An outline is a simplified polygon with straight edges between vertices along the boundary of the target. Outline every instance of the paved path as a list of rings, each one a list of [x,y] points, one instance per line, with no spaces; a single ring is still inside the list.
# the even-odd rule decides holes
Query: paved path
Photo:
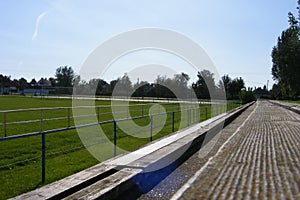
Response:
[[[195,174],[178,191],[173,197],[173,199],[267,199],[300,199],[300,115],[266,101],[259,101],[246,119],[231,136],[226,143],[219,148],[216,154],[209,159],[205,164],[201,166]]]

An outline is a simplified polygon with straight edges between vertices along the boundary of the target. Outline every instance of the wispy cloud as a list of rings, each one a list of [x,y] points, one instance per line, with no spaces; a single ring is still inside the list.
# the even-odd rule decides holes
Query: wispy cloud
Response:
[[[43,12],[38,16],[36,20],[36,24],[34,32],[32,36],[32,40],[35,40],[38,35],[38,33],[39,27],[43,18],[47,15],[49,11],[45,11]]]

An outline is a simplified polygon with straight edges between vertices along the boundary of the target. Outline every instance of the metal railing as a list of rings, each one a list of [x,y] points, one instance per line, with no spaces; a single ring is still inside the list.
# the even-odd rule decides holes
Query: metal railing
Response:
[[[7,111],[0,111],[3,115],[3,123],[0,125],[4,127],[4,137],[0,138],[0,143],[4,141],[14,140],[23,138],[27,138],[37,136],[41,136],[41,156],[36,157],[24,160],[25,163],[32,160],[41,158],[41,171],[42,183],[44,183],[46,179],[46,154],[47,156],[46,147],[46,135],[60,132],[73,130],[96,126],[101,125],[109,124],[113,125],[113,136],[112,140],[114,145],[113,154],[115,157],[117,154],[117,142],[120,138],[118,135],[118,123],[127,121],[131,121],[141,119],[149,119],[149,142],[153,141],[153,131],[155,128],[155,124],[153,119],[157,116],[161,115],[165,115],[170,116],[171,122],[171,132],[176,131],[175,124],[177,121],[175,116],[177,113],[186,112],[186,123],[188,127],[192,124],[200,122],[200,107],[190,109],[189,107],[180,110],[177,106],[172,105],[172,111],[170,111],[154,114],[146,114],[145,110],[145,106],[149,106],[149,104],[133,104],[132,106],[141,106],[139,110],[130,110],[130,112],[139,112],[141,115],[133,117],[121,119],[113,119],[104,121],[100,121],[100,116],[103,116],[105,114],[113,114],[110,112],[105,112],[101,113],[101,108],[108,108],[111,106],[81,107],[83,108],[96,109],[96,113],[92,115],[72,116],[71,113],[71,107],[50,108],[34,109],[27,109]],[[7,136],[6,129],[7,125],[38,123],[40,123],[40,130],[35,132],[28,133],[15,135]],[[40,112],[40,119],[37,119],[18,121],[17,122],[7,121],[7,115],[11,113],[27,112],[36,111]],[[72,125],[71,121],[77,117],[88,117],[90,116],[95,116],[99,119],[97,123],[91,123],[80,125]],[[45,129],[44,124],[45,121],[62,120],[67,120],[66,127],[47,130]],[[220,105],[211,110],[211,113],[208,112],[209,107],[207,106],[204,107],[205,113],[204,112],[205,120],[209,118],[208,114],[214,115],[226,112],[227,104],[225,109],[224,105],[220,104]],[[65,117],[45,118],[44,112],[48,110],[56,111],[59,110],[67,110],[67,116]],[[21,160],[16,162],[1,166],[0,165],[0,169],[6,167],[22,162]],[[76,147],[76,149],[80,148],[84,148],[84,146],[80,147]],[[89,144],[92,145],[97,145],[95,144]]]
[[[0,111],[0,115],[4,115],[3,116],[2,124],[0,121],[0,127],[3,127],[3,133],[2,137],[7,137],[8,135],[7,130],[8,126],[13,125],[21,125],[33,123],[48,122],[55,121],[64,120],[68,121],[66,127],[70,127],[71,126],[71,122],[74,118],[78,118],[91,117],[96,116],[100,121],[100,117],[103,116],[107,115],[111,115],[112,113],[111,111],[107,112],[101,112],[101,109],[108,109],[112,107],[110,106],[106,106],[100,105],[102,106],[91,106],[69,107],[62,107],[40,108],[32,108],[26,109],[10,110]],[[25,120],[17,121],[10,121],[8,120],[8,116],[12,114],[26,113],[26,114],[30,112],[40,112],[40,115],[38,119]],[[73,116],[71,113],[73,108],[78,109],[95,109],[95,114],[87,115]],[[45,118],[44,115],[46,111],[55,111],[53,112],[64,110],[67,112],[66,116],[59,117]],[[141,109],[135,110],[130,110],[131,113],[141,113],[141,115],[144,115],[145,106],[153,105],[151,104],[130,104],[129,107],[135,107],[140,106]],[[121,107],[125,105],[113,105],[117,107],[119,106]],[[163,103],[169,105],[171,105],[167,103]]]

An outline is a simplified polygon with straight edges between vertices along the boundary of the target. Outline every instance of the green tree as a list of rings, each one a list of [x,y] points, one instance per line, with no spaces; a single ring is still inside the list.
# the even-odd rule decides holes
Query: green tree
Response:
[[[129,97],[133,92],[132,83],[128,75],[127,74],[126,72],[118,81],[116,87],[117,85],[117,91],[116,88],[114,90],[116,91],[113,91],[115,95],[120,96],[124,96]]]
[[[57,67],[55,75],[56,79],[56,85],[60,87],[72,87],[74,82],[75,74],[73,69],[71,68],[73,67],[64,66],[62,66],[58,68]]]
[[[1,86],[4,87],[9,87],[11,83],[11,76],[7,76],[0,74],[0,78]]]
[[[278,38],[277,45],[273,48],[271,56],[272,56],[272,63],[273,61],[272,72],[273,78],[278,84],[280,86],[282,97],[285,98],[295,97],[300,95],[300,81],[299,77],[300,71],[300,43],[299,36],[300,30],[298,24],[298,22],[292,13],[288,13],[290,27],[286,30],[282,32],[281,36]]]
[[[7,90],[4,88],[10,87],[11,83],[11,76],[7,76],[0,74],[0,78],[1,88],[2,88],[1,90],[2,94],[8,94],[8,90]]]
[[[229,97],[227,98],[232,99],[238,99],[240,94],[241,90],[245,88],[245,84],[243,79],[240,77],[241,78],[236,78],[231,81],[228,85],[228,91]]]
[[[25,78],[21,78],[18,80],[19,84],[19,89],[22,90],[23,90],[29,87],[29,85],[26,79]]]
[[[218,84],[221,86],[223,86],[226,93],[226,97],[228,98],[229,93],[228,95],[228,90],[232,80],[229,76],[230,75],[225,75],[221,77],[222,83]]]
[[[108,83],[105,81],[101,79],[91,79],[87,85],[88,85],[90,91],[95,91],[96,89],[96,95],[107,95]]]
[[[298,8],[297,6],[298,12],[298,19],[300,22],[300,0],[298,0]],[[299,25],[300,27],[300,23],[299,21]]]
[[[153,87],[153,91],[152,91],[154,96],[156,97],[169,98],[174,98],[176,97],[172,91],[170,89],[174,88],[175,85],[174,84],[173,80],[170,78],[165,77],[167,76],[161,76],[159,75],[156,79]]]
[[[50,82],[52,87],[55,87],[56,83],[56,79],[52,77],[49,78],[49,82]]]
[[[35,86],[37,85],[37,81],[33,78],[30,82],[30,84],[29,82],[30,86],[34,87]]]
[[[110,85],[109,83],[108,88],[107,90],[109,95],[112,95],[113,92],[115,87],[118,82],[120,78],[118,78],[118,79],[110,81]]]
[[[195,84],[194,82],[192,85],[192,89],[193,88],[197,96],[197,98],[202,99],[210,99],[210,92],[215,92],[216,87],[215,83],[214,74],[212,73],[208,70],[203,70],[197,74],[198,79]]]
[[[10,86],[13,87],[19,88],[19,81],[16,79],[15,79],[11,82]]]
[[[273,99],[280,99],[278,98],[282,97],[281,90],[280,86],[277,84],[273,84],[273,86],[270,92],[270,98]]]
[[[137,97],[144,97],[149,96],[149,93],[152,88],[150,84],[146,81],[139,81],[135,84],[134,85],[134,92],[132,96]]]
[[[244,104],[249,103],[256,100],[255,93],[251,90],[246,90],[244,89],[240,92],[239,96],[241,103]]]

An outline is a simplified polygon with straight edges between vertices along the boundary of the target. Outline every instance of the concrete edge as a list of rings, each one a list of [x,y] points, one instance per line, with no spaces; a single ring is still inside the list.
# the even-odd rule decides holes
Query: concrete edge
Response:
[[[300,105],[298,105],[287,103],[277,101],[273,100],[269,100],[269,102],[273,104],[284,108],[292,111],[298,114],[300,114]]]

